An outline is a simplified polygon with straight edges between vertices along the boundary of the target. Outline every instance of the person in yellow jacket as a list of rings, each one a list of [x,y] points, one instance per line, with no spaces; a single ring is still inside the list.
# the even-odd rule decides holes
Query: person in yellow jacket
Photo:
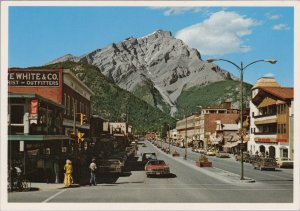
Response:
[[[70,187],[70,186],[72,183],[73,182],[72,175],[73,170],[72,163],[71,161],[67,159],[64,168],[65,173],[64,182],[65,187]]]

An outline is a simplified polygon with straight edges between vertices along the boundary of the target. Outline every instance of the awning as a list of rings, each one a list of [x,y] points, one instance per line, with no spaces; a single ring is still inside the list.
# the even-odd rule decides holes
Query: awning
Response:
[[[73,139],[68,136],[64,135],[8,135],[8,140],[11,141],[47,141],[64,140],[68,140]]]
[[[277,123],[277,120],[275,116],[274,118],[265,120],[255,121],[254,124],[256,125],[269,124],[273,123]]]
[[[218,144],[223,140],[223,136],[219,136],[221,137],[218,137],[212,140],[211,143],[212,144]]]
[[[236,147],[240,142],[241,141],[237,141],[235,142],[227,142],[224,146],[223,144],[223,148],[229,148]]]

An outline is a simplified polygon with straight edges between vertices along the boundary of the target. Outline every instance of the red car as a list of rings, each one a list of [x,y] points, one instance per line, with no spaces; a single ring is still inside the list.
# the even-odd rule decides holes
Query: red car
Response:
[[[145,166],[145,169],[147,177],[150,177],[152,175],[166,175],[170,174],[170,170],[168,165],[162,160],[149,160]]]

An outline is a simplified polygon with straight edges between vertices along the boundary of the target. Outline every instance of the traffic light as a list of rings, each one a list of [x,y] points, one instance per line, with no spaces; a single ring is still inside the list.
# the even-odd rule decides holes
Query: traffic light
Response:
[[[80,125],[86,124],[85,123],[86,119],[86,115],[82,113],[80,113]]]
[[[77,134],[78,140],[78,142],[84,141],[83,135],[84,137],[85,133],[78,132]]]

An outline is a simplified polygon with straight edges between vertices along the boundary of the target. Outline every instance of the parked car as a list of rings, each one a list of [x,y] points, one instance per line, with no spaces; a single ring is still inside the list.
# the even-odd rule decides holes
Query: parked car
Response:
[[[254,169],[258,169],[262,170],[265,169],[275,170],[277,166],[277,164],[274,158],[268,158],[262,157],[258,157],[258,158],[252,161],[252,166],[253,164]]]
[[[293,168],[293,161],[286,157],[280,157],[282,158],[278,158],[276,159],[277,167],[280,168]]]
[[[223,158],[229,158],[230,157],[229,153],[222,151],[220,151],[216,153],[216,157]]]
[[[259,158],[259,156],[257,155],[250,155],[248,158],[248,162],[251,163],[255,160]],[[247,160],[246,161],[247,163]]]
[[[208,150],[206,153],[207,156],[215,156],[216,154],[216,152],[212,150]]]
[[[170,174],[170,169],[168,165],[162,160],[149,160],[145,166],[145,169],[147,177],[151,176],[152,175],[166,175]]]
[[[118,159],[107,159],[103,160],[100,160],[100,162],[99,169],[101,173],[122,173],[123,171],[124,166],[122,162]]]
[[[203,154],[207,151],[205,149],[201,148],[197,150],[199,151],[198,152],[202,154]]]
[[[143,153],[142,156],[142,162],[144,165],[150,160],[157,160],[157,158],[156,153]]]
[[[246,152],[243,152],[243,162],[247,162],[245,161],[249,162],[250,154]],[[236,162],[237,161],[241,161],[241,154],[236,154],[235,157]]]

